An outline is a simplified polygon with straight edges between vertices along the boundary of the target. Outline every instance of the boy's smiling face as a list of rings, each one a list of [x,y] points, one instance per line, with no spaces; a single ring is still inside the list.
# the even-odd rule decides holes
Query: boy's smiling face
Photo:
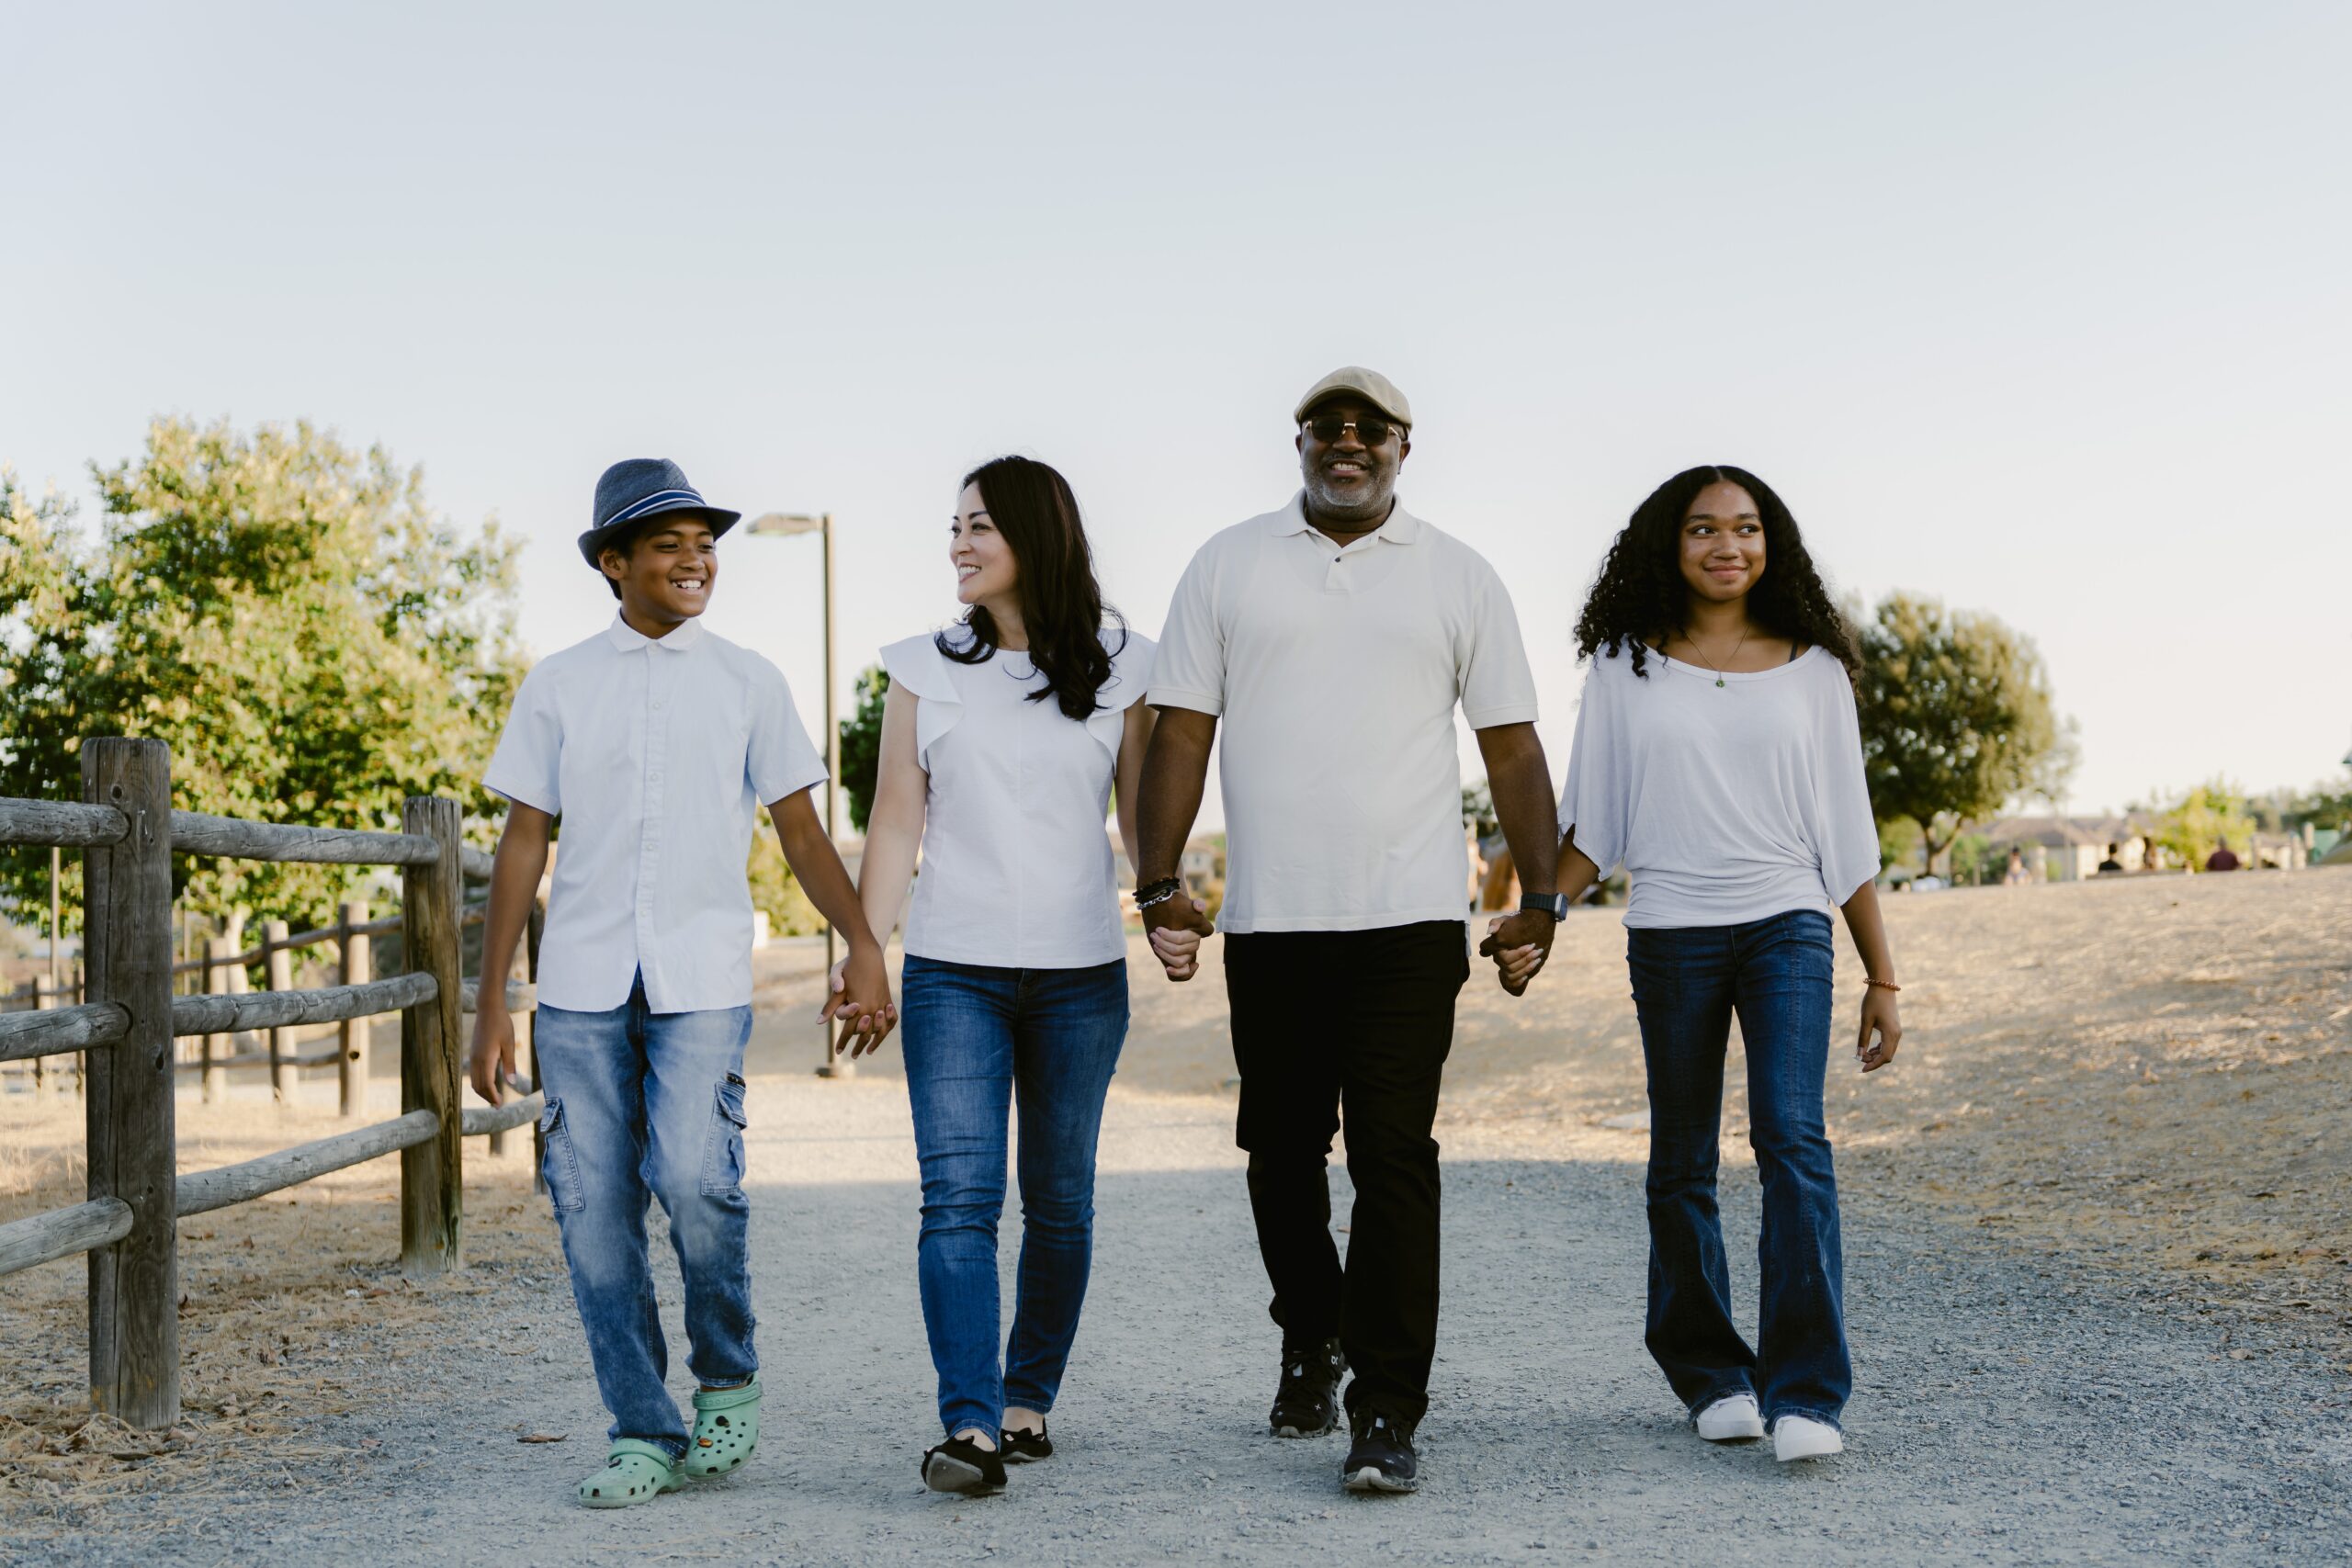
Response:
[[[600,557],[601,570],[618,586],[623,618],[642,634],[657,637],[704,613],[708,604],[718,569],[717,541],[707,521],[685,516],[675,520],[658,520],[632,541],[627,551],[607,547]]]

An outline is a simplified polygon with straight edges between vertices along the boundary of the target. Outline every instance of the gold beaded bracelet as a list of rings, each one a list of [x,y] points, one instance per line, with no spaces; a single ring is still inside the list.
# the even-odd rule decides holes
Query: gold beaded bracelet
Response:
[[[1865,982],[1866,987],[1883,988],[1892,992],[1899,992],[1902,988],[1897,983],[1867,976]]]

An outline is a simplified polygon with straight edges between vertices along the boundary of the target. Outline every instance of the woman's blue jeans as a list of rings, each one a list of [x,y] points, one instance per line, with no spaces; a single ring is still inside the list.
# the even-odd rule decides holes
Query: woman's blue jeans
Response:
[[[919,1281],[944,1428],[950,1434],[971,1427],[996,1437],[1006,1407],[1051,1411],[1073,1341],[1090,1273],[1096,1152],[1104,1101],[1128,1024],[1128,987],[1124,961],[1086,968],[1022,969],[949,963],[910,954],[902,976],[903,1047],[922,1179]],[[1000,1303],[997,1234],[1006,1191],[1009,1109],[1018,1104],[1019,1181],[1023,1224],[1012,1327],[999,1358]]]
[[[1646,1066],[1652,1124],[1646,1191],[1651,1246],[1646,1344],[1678,1395],[1693,1413],[1728,1393],[1755,1393],[1767,1421],[1795,1414],[1836,1425],[1852,1385],[1843,1318],[1839,1223],[1831,1147],[1825,1130],[1824,1090],[1831,1024],[1833,954],[1828,917],[1817,911],[1793,911],[1736,926],[1630,931],[1629,962]],[[1724,1056],[1733,1013],[1737,1012],[1747,1064],[1751,1141],[1762,1183],[1759,1344],[1752,1352],[1734,1324],[1716,1191]]]
[[[603,1401],[614,1417],[608,1436],[652,1441],[682,1457],[689,1436],[667,1386],[667,1349],[657,1309],[645,1222],[650,1199],[663,1205],[683,1277],[689,1369],[707,1386],[747,1382],[757,1371],[747,1250],[749,1204],[744,1190],[742,1058],[752,1021],[750,1007],[660,1015],[650,1011],[640,980],[623,1007],[597,1013],[539,1007],[535,1022],[537,1058],[545,1092],[543,1168]]]

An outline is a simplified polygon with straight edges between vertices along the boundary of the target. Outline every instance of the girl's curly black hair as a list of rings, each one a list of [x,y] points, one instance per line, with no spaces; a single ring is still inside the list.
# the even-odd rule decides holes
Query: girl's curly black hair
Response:
[[[1029,658],[1047,683],[1028,694],[1032,702],[1052,697],[1070,719],[1083,720],[1099,708],[1098,692],[1110,678],[1114,649],[1106,649],[1102,637],[1105,610],[1074,493],[1063,475],[1045,462],[1011,454],[988,462],[965,476],[963,486],[978,486],[990,519],[1013,554]],[[960,634],[938,633],[933,643],[945,657],[968,665],[985,662],[994,655],[1001,638],[986,607],[973,605],[959,626]],[[1117,649],[1125,649],[1126,634],[1123,619]]]
[[[1765,534],[1765,567],[1747,600],[1747,614],[1759,627],[1804,646],[1819,647],[1838,660],[1851,677],[1859,672],[1860,654],[1851,632],[1828,593],[1789,509],[1770,487],[1747,470],[1726,465],[1708,465],[1687,469],[1660,485],[1635,511],[1609,550],[1576,624],[1576,638],[1580,660],[1603,649],[1611,656],[1629,650],[1633,671],[1642,677],[1647,646],[1684,628],[1690,591],[1679,569],[1679,535],[1690,507],[1701,491],[1718,481],[1736,484],[1753,497]]]

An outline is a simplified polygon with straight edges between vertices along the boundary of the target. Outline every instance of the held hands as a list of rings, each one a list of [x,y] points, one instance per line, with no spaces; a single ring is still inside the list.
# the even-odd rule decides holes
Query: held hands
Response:
[[[1865,1075],[1889,1064],[1895,1055],[1903,1032],[1894,992],[1880,986],[1868,986],[1861,1003],[1857,1054]]]
[[[820,1012],[820,1021],[842,1021],[836,1046],[852,1058],[876,1051],[898,1023],[898,1014],[888,988],[887,968],[878,947],[862,951],[854,947],[847,956],[836,963],[829,976],[827,1006]]]
[[[1499,983],[1508,995],[1521,996],[1546,962],[1556,936],[1556,923],[1546,912],[1523,910],[1508,916],[1499,916],[1489,921],[1487,936],[1478,948],[1480,955],[1492,957],[1498,965]]]
[[[516,1076],[515,1039],[511,1017],[499,1006],[477,1013],[468,1062],[469,1079],[478,1094],[492,1106],[502,1104],[502,1086],[523,1089]]]
[[[1216,933],[1213,920],[1208,917],[1204,902],[1182,892],[1142,911],[1142,919],[1155,956],[1160,961],[1170,981],[1188,981],[1198,973],[1198,953],[1202,938]]]

